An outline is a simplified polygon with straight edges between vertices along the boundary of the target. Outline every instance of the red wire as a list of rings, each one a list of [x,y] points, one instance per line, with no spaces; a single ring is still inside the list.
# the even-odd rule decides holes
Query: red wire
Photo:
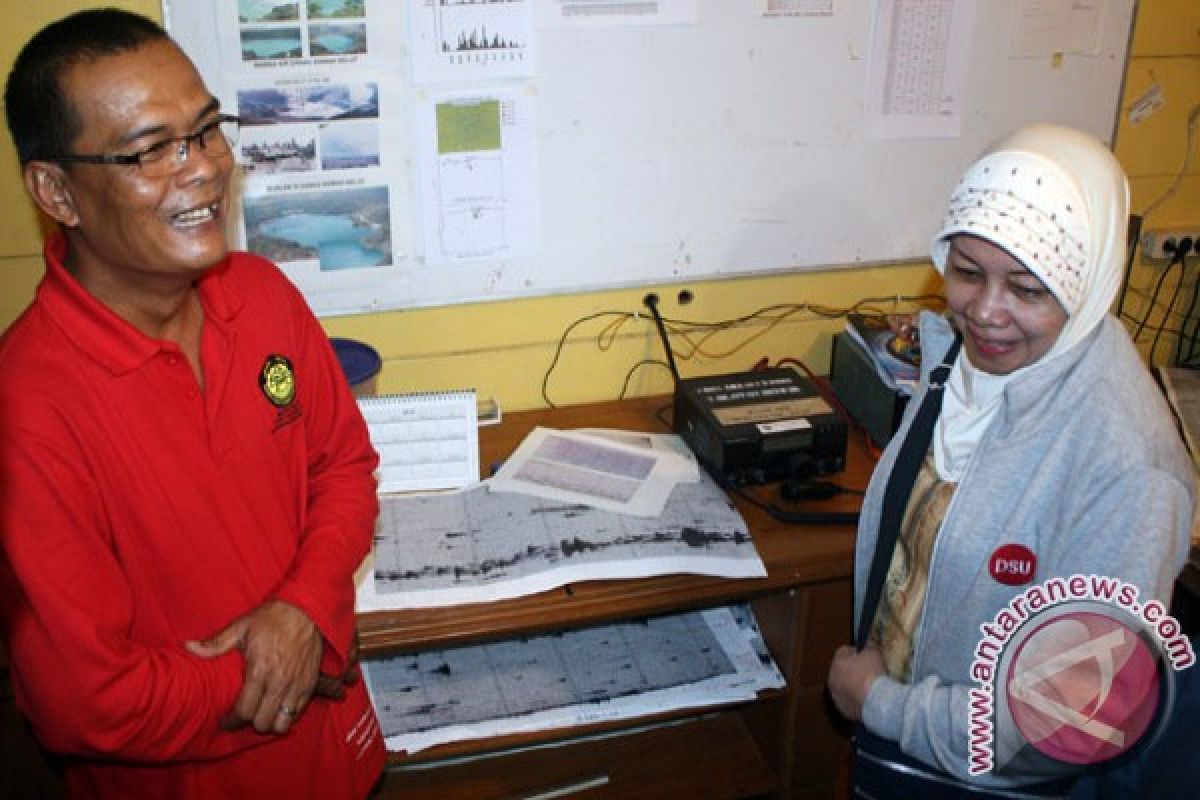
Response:
[[[878,461],[882,454],[882,449],[875,443],[866,429],[851,416],[833,391],[826,378],[817,375],[811,371],[803,361],[790,357],[783,357],[776,362],[776,366],[793,365],[800,368],[812,382],[819,393],[852,428],[859,431],[864,435],[867,445],[867,449],[873,460]],[[763,358],[756,364],[755,369],[761,369],[760,364],[770,363],[767,359]]]

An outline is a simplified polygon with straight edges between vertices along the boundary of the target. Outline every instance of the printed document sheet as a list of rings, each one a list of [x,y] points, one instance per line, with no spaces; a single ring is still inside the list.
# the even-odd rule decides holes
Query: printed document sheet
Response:
[[[601,436],[575,431],[563,431],[539,427],[529,434],[490,482],[493,492],[518,492],[563,502],[582,503],[593,507],[642,516],[656,516],[661,513],[678,477],[679,458],[671,453],[616,438],[612,435]]]
[[[752,699],[762,690],[782,687],[785,681],[770,657],[748,606],[733,606],[473,646],[368,660],[362,666],[389,750],[411,752],[449,742],[636,717],[673,709],[704,707]]]
[[[661,515],[651,518],[629,516],[578,504],[518,494],[490,492],[486,482],[452,493],[381,496],[381,516],[373,550],[358,575],[357,610],[368,611],[444,606],[517,597],[585,580],[638,578],[679,572],[736,578],[765,576],[766,571],[745,523],[724,492],[703,472],[695,483],[677,483]]]

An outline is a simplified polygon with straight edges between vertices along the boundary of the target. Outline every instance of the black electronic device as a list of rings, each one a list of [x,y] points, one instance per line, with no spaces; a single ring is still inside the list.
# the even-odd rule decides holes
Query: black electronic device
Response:
[[[880,448],[885,447],[900,424],[908,399],[907,395],[886,385],[880,377],[874,361],[850,335],[843,332],[835,335],[833,341],[830,378],[832,390],[847,413],[866,430],[872,441]]]
[[[840,471],[845,467],[847,428],[845,421],[834,412],[810,380],[787,368],[774,368],[758,371],[682,379],[677,383],[674,399],[674,427],[705,467],[720,482],[735,485],[754,484]]]

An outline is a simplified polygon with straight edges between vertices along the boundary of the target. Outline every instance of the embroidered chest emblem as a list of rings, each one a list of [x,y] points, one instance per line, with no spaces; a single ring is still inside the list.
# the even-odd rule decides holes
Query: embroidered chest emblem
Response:
[[[291,405],[295,397],[296,387],[292,362],[286,357],[272,354],[267,357],[261,370],[259,378],[259,384],[266,398],[276,407],[283,408]]]

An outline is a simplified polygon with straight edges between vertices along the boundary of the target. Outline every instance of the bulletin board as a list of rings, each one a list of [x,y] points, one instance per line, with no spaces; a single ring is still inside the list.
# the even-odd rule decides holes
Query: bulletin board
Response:
[[[280,239],[301,238],[340,213],[383,264],[339,263],[337,248],[311,248],[283,265],[319,314],[341,314],[735,276],[860,266],[925,258],[950,188],[963,169],[990,143],[1025,122],[1054,121],[1083,129],[1112,144],[1136,0],[1085,0],[1062,4],[1061,14],[1086,12],[1084,31],[1068,31],[1047,12],[1055,0],[830,0],[792,3],[744,0],[665,0],[598,4],[630,13],[628,24],[605,16],[594,0],[489,0],[510,12],[526,7],[532,24],[521,36],[484,32],[482,57],[523,61],[516,70],[439,72],[416,58],[431,37],[466,42],[462,32],[445,29],[484,0],[277,0],[269,10],[258,0],[164,0],[164,20],[226,109],[254,112],[253,102],[309,81],[302,100],[319,108],[321,87],[343,90],[341,107],[347,117],[375,115],[378,155],[374,166],[357,170],[348,144],[339,168],[326,124],[295,152],[321,150],[316,170],[272,178],[318,189],[305,210],[283,190],[254,199],[244,190],[235,233],[241,244],[267,228],[274,260],[289,261]],[[944,20],[933,48],[967,42],[942,68],[962,78],[941,97],[929,130],[889,131],[878,97],[903,64],[882,68],[879,43],[915,34],[898,29],[901,17]],[[481,175],[507,192],[516,210],[490,220],[486,201],[472,207],[467,183]],[[525,128],[525,138],[495,159],[475,158],[510,132],[473,125],[484,112]],[[297,41],[266,57],[246,53],[283,29]],[[458,223],[481,231],[477,250],[451,242]],[[444,136],[442,111],[459,115],[460,136]],[[379,244],[376,203],[387,207],[386,244]],[[336,17],[331,9],[344,3],[362,16]],[[450,209],[448,191],[468,200]],[[369,110],[351,113],[351,95]]]

